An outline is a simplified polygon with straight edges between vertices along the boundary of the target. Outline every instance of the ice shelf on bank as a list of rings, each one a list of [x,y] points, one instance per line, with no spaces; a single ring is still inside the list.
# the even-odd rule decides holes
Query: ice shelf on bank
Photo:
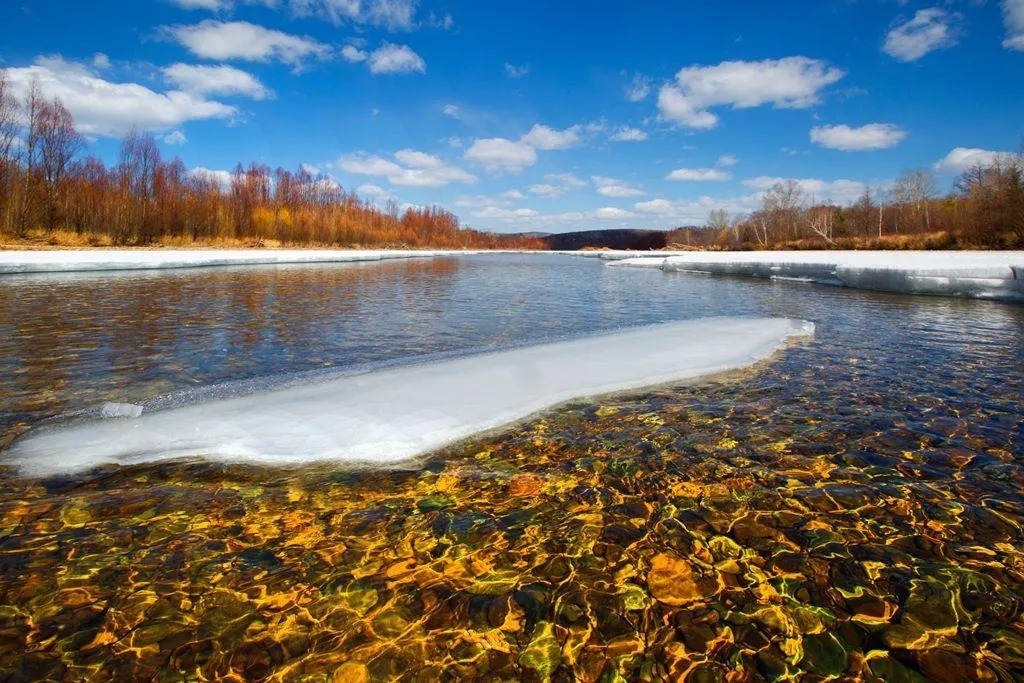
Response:
[[[260,249],[96,249],[92,250],[22,250],[0,251],[0,274],[167,269],[222,266],[361,262],[474,253],[467,251],[423,250]]]
[[[435,450],[472,435],[513,423],[541,410],[574,399],[698,377],[749,365],[772,354],[791,337],[813,335],[813,323],[781,318],[706,318],[628,329],[593,336],[496,351],[333,378],[310,384],[144,413],[133,419],[128,411],[111,411],[124,416],[44,425],[25,434],[0,455],[0,461],[31,477],[72,473],[107,464],[138,464],[185,457],[276,465],[293,465],[318,461],[343,461],[373,464],[399,461]]]
[[[760,251],[755,252],[668,252],[638,257],[635,252],[600,252],[598,256],[616,266],[660,268],[665,271],[692,272],[795,280],[879,291],[978,298],[1024,302],[1024,251]]]

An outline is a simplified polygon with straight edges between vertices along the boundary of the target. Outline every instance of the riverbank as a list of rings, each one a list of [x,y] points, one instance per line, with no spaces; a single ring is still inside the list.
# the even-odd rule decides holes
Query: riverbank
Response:
[[[0,275],[6,274],[167,269],[226,266],[360,262],[415,258],[428,258],[448,255],[477,253],[473,251],[435,250],[351,250],[329,249],[87,249],[82,250],[0,251]]]
[[[637,257],[636,253],[605,251],[585,253],[580,256],[605,259],[617,266],[661,269],[666,272],[683,272],[719,275],[730,275],[785,280],[897,293],[935,295],[1024,302],[1024,251],[913,251],[899,252],[877,251],[843,251],[669,252]]]

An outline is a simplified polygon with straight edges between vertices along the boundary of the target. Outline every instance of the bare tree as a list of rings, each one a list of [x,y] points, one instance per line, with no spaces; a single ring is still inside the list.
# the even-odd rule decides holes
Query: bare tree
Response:
[[[914,169],[916,170],[903,172],[893,185],[892,192],[896,204],[911,206],[915,217],[924,216],[923,227],[925,231],[930,230],[930,217],[929,202],[936,193],[936,186],[934,175],[929,171],[922,169]]]
[[[20,154],[18,117],[19,111],[19,104],[10,89],[5,71],[0,70],[0,227],[11,224],[11,213],[14,209],[14,186],[16,179]]]
[[[37,128],[38,138],[38,161],[46,193],[47,227],[53,229],[56,223],[58,208],[64,189],[64,182],[70,163],[83,147],[84,139],[77,131],[70,113],[57,98],[50,101],[44,101],[39,108]]]
[[[762,197],[762,207],[764,212],[771,216],[773,226],[777,232],[781,230],[783,234],[783,239],[792,239],[797,237],[800,214],[805,204],[806,198],[802,186],[795,180],[789,179],[774,184]]]

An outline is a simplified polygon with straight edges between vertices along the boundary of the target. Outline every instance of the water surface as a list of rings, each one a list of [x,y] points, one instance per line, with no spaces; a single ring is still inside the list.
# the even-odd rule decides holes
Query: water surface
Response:
[[[0,676],[119,679],[185,676],[333,680],[542,679],[756,680],[845,676],[895,680],[1011,680],[1024,676],[1023,537],[1024,308],[988,302],[874,294],[814,286],[610,268],[592,260],[539,255],[462,257],[396,263],[208,270],[169,273],[7,277],[0,281],[0,426],[7,438],[42,419],[115,401],[138,401],[229,381],[259,382],[301,372],[555,338],[644,323],[716,315],[799,317],[816,322],[816,336],[753,370],[704,382],[571,405],[398,471],[356,472],[327,467],[273,470],[195,462],[97,471],[85,476],[32,481],[3,474],[0,490]]]

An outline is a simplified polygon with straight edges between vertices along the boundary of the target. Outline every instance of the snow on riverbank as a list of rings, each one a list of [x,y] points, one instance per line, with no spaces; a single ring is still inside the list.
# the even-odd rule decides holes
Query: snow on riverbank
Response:
[[[305,385],[148,412],[136,417],[125,411],[111,411],[112,417],[45,425],[27,433],[0,456],[0,461],[29,476],[71,473],[104,464],[136,464],[189,456],[272,465],[291,465],[315,461],[394,462],[426,453],[461,439],[511,423],[567,400],[703,376],[751,364],[772,354],[789,338],[813,334],[813,324],[778,318],[708,318],[629,329],[599,335],[338,377]]]
[[[761,252],[665,252],[652,257],[623,252],[601,252],[597,256],[616,266],[659,268],[666,271],[691,272],[797,280],[862,289],[900,293],[951,296],[1016,301],[1024,301],[1024,251],[765,251]]]
[[[82,250],[0,251],[0,274],[166,269],[223,266],[358,262],[468,254],[477,252],[434,250],[324,250],[302,249],[140,249],[136,250],[116,249]]]

